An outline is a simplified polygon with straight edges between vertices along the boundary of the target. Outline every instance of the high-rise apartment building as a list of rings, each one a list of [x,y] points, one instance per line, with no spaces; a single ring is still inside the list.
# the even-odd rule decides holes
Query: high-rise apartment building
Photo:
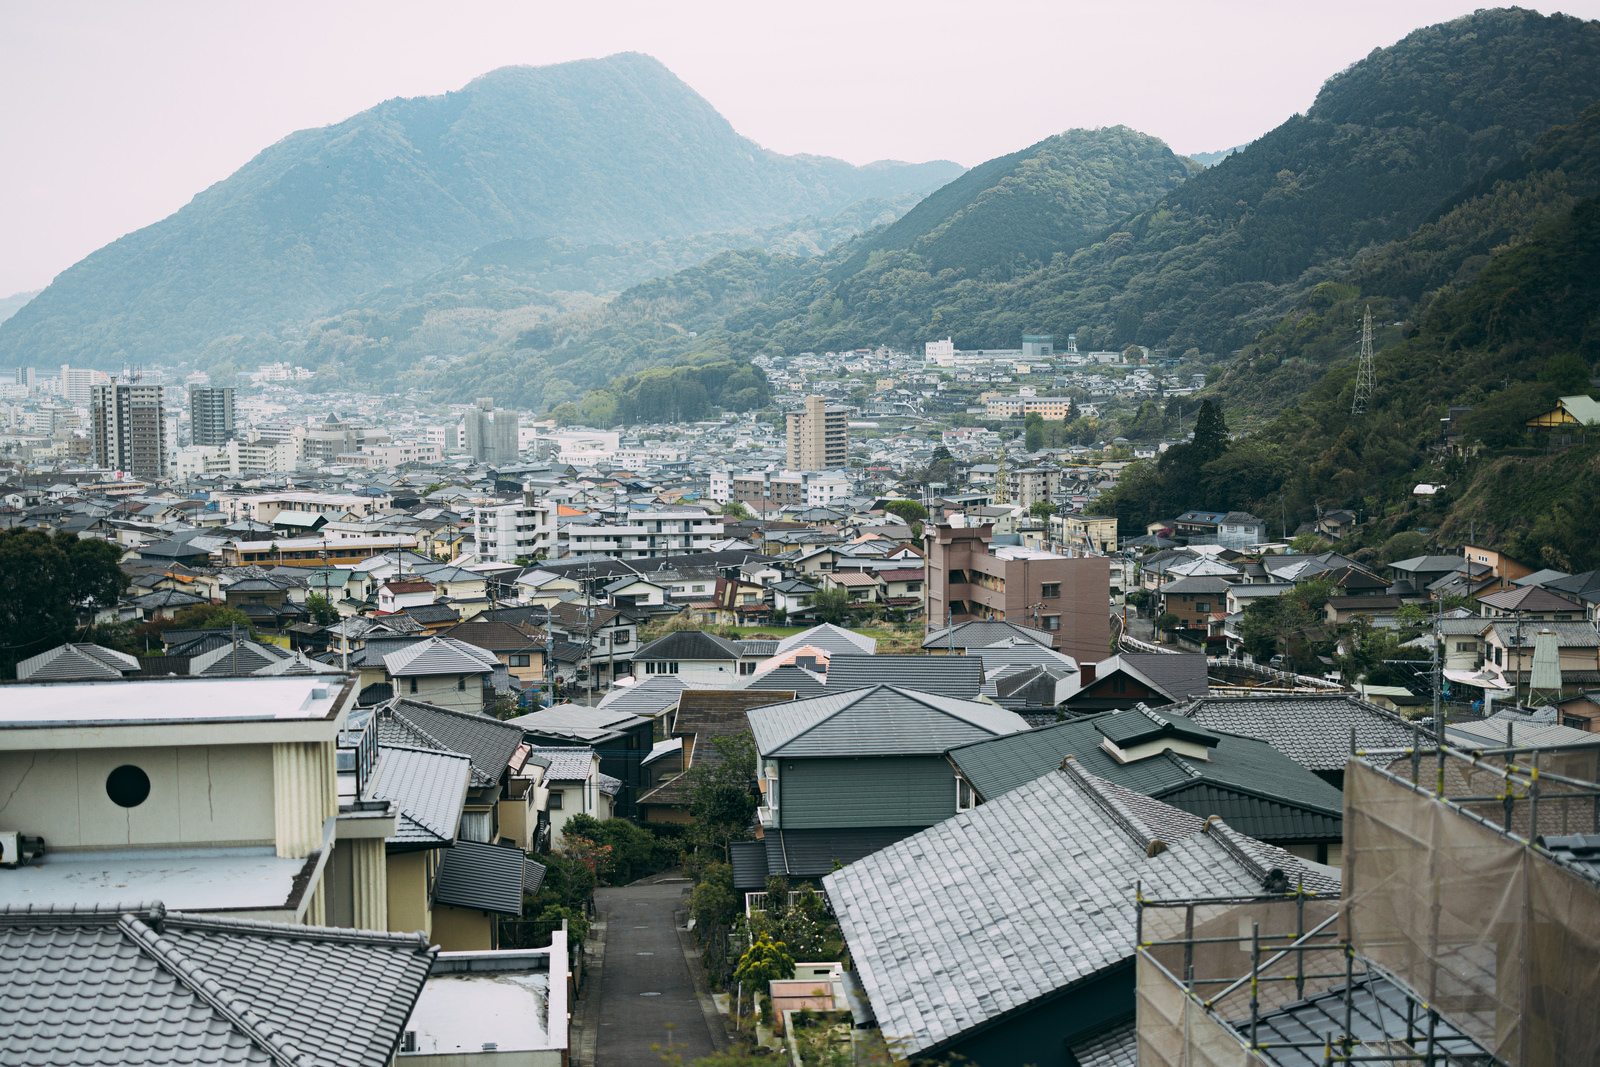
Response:
[[[93,386],[90,395],[91,421],[94,462],[101,467],[126,472],[138,478],[148,479],[165,477],[167,467],[167,439],[161,386],[113,381]]]
[[[464,446],[474,460],[494,465],[507,465],[517,462],[520,450],[517,419],[514,412],[494,407],[493,398],[477,398],[475,406],[467,411],[464,417]]]
[[[192,444],[199,446],[221,446],[235,436],[234,417],[234,397],[235,391],[233,387],[215,387],[191,386],[189,390]]]
[[[821,396],[807,396],[803,412],[792,412],[787,415],[787,469],[796,471],[837,469],[848,466],[847,408],[827,406]]]

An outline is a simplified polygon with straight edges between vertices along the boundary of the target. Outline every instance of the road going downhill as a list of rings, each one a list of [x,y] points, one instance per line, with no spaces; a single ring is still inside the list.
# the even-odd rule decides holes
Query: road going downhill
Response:
[[[628,886],[596,890],[597,917],[606,923],[604,961],[599,980],[595,1064],[607,1067],[661,1067],[661,1052],[651,1046],[665,1047],[669,1040],[686,1062],[711,1054],[716,1049],[679,940],[674,913],[684,906],[688,885],[684,880],[659,884],[640,883]]]

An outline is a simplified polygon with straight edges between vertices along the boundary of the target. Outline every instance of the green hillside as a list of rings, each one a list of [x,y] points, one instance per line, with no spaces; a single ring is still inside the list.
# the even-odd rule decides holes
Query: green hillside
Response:
[[[493,384],[499,396],[511,387],[523,402],[551,408],[586,390],[603,386],[611,376],[630,374],[689,355],[746,358],[761,351],[851,347],[887,335],[895,322],[909,331],[912,311],[938,302],[946,286],[976,285],[1028,269],[1103,230],[1109,221],[1156,200],[1197,169],[1157,140],[1121,127],[1105,130],[1071,131],[980,167],[936,191],[891,225],[842,244],[821,260],[784,256],[728,256],[630,290],[605,310],[554,317],[439,374],[438,386],[464,398]],[[937,331],[949,325],[936,308],[915,318]],[[869,307],[874,325],[862,325],[862,306]],[[611,410],[600,396],[600,411]]]
[[[859,245],[808,299],[773,302],[732,345],[749,350],[774,344],[792,351],[879,341],[909,347],[946,334],[967,348],[1013,346],[1022,333],[1077,334],[1080,348],[1120,348],[1130,343],[1228,355],[1271,326],[1323,282],[1342,276],[1365,251],[1404,238],[1464,190],[1526,153],[1549,127],[1571,122],[1600,95],[1600,24],[1518,10],[1489,10],[1416,32],[1329,79],[1312,107],[1220,162],[1106,225],[1085,243],[1063,226],[1036,240],[1049,189],[1031,190],[1012,157],[991,161],[936,193],[878,239]],[[1042,164],[1043,183],[1081,179],[1083,169],[1054,173]]]
[[[1383,548],[1396,535],[1427,531],[1420,539],[1404,539],[1405,555],[1426,544],[1460,544],[1471,528],[1481,542],[1506,547],[1528,561],[1575,571],[1600,565],[1600,545],[1591,534],[1600,513],[1600,444],[1580,443],[1574,447],[1529,436],[1523,423],[1562,396],[1588,392],[1600,348],[1600,197],[1591,197],[1541,223],[1493,256],[1464,288],[1439,290],[1415,324],[1414,333],[1376,356],[1376,392],[1365,414],[1352,414],[1352,361],[1327,368],[1301,399],[1269,424],[1193,467],[1183,446],[1128,472],[1108,504],[1126,523],[1139,524],[1192,506],[1247,508],[1296,521],[1320,509],[1351,508],[1370,521],[1350,547],[1371,558],[1391,557]],[[1419,498],[1412,491],[1421,482],[1446,485],[1440,494]],[[1447,418],[1460,443],[1446,448],[1440,421]],[[1516,182],[1502,185],[1502,200],[1515,201]]]
[[[299,132],[272,146],[172,216],[101,249],[67,271],[0,328],[0,365],[64,362],[97,366],[184,359],[227,337],[254,338],[344,308],[363,293],[420,280],[497,241],[563,241],[581,245],[653,242],[778,225],[804,217],[827,217],[858,201],[927,192],[961,172],[953,163],[851,165],[831,159],[770,153],[737,134],[712,107],[652,58],[626,54],[547,67],[501,69],[441,97],[390,100],[334,126]]]

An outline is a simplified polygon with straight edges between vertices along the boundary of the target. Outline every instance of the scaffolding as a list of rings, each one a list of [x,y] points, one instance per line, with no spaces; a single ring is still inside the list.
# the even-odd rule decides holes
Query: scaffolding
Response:
[[[1333,899],[1294,888],[1273,896],[1180,899],[1137,899],[1139,1062],[1150,1067],[1290,1066],[1351,1063],[1544,1065],[1600,1062],[1600,859],[1576,858],[1558,843],[1600,831],[1600,746],[1474,749],[1432,744],[1358,754],[1346,771],[1344,893]]]

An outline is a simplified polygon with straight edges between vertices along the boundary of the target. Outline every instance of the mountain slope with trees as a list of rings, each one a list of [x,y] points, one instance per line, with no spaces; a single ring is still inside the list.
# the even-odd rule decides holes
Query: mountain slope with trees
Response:
[[[606,382],[609,376],[630,374],[684,357],[744,358],[765,351],[851,347],[899,322],[909,330],[909,310],[939,297],[945,286],[982,286],[983,281],[1034,267],[1064,245],[1085,241],[1127,209],[1154,202],[1196,169],[1155,138],[1121,128],[1071,131],[981,167],[936,191],[891,225],[842,243],[822,259],[738,252],[628,290],[608,307],[554,318],[452,366],[438,381],[454,395],[472,396],[508,381],[522,401],[552,408]],[[877,325],[868,330],[847,307],[871,304]],[[800,340],[787,325],[803,321],[810,324]],[[946,324],[935,308],[929,329],[942,330]],[[910,287],[920,296],[889,295],[898,287]]]
[[[364,292],[425,277],[496,241],[557,238],[584,244],[644,242],[768,226],[807,216],[826,217],[859,200],[926,192],[961,172],[955,163],[875,164],[859,168],[835,159],[770,153],[741,136],[707,103],[651,57],[625,53],[599,60],[497,70],[443,96],[391,100],[331,127],[301,131],[272,146],[167,219],[121,238],[69,269],[0,328],[0,364],[57,363],[104,366],[187,357],[221,337],[267,333],[336,309]]]
[[[1049,201],[1048,194],[995,196],[995,238],[963,228],[966,216],[984,217],[975,194],[956,204],[958,191],[990,181],[997,192],[1017,172],[1012,156],[989,162],[931,196],[892,228],[845,251],[830,268],[827,287],[791,292],[729,330],[729,344],[753,352],[765,346],[819,350],[870,341],[912,347],[947,334],[965,348],[1014,346],[1023,333],[1076,334],[1080,348],[1121,348],[1133,343],[1183,352],[1231,354],[1283,317],[1321,283],[1341,277],[1364,252],[1406,237],[1456,197],[1529,151],[1549,127],[1572,122],[1600,96],[1600,23],[1504,8],[1485,11],[1414,32],[1329,79],[1311,109],[1117,220],[1083,243],[1057,230],[1058,247],[1046,257],[1025,226],[1007,227],[1005,207],[1017,206],[1020,218]],[[1048,174],[1045,179],[1071,182],[1077,173]]]

